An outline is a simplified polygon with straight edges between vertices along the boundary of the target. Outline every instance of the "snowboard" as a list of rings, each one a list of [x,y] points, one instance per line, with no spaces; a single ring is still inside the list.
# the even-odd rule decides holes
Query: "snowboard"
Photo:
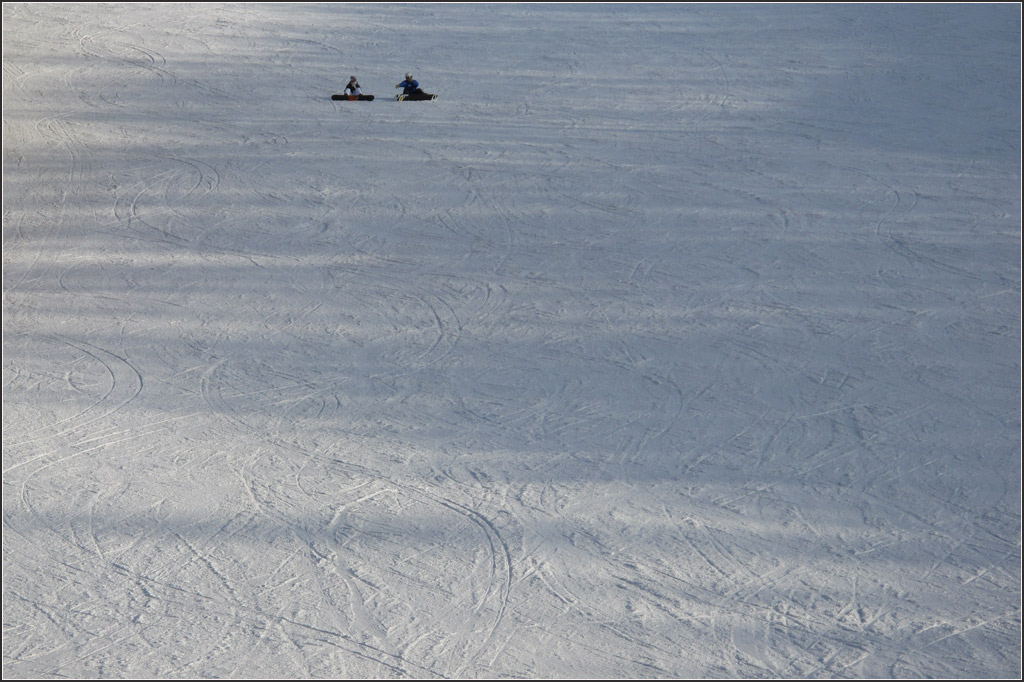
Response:
[[[436,94],[430,94],[424,93],[422,94],[400,94],[396,96],[396,101],[429,101],[438,99]]]
[[[335,94],[331,96],[331,100],[352,101],[374,101],[374,95],[355,95]]]

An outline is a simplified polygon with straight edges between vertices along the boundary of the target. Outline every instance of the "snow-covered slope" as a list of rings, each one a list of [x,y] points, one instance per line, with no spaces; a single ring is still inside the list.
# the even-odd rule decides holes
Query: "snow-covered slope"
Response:
[[[1021,672],[1020,469],[1020,10],[1018,5],[359,5],[3,4],[3,542],[4,677],[588,678],[593,677],[1013,677]],[[397,103],[393,86],[410,70],[438,102]],[[357,75],[374,103],[331,102],[350,75]]]

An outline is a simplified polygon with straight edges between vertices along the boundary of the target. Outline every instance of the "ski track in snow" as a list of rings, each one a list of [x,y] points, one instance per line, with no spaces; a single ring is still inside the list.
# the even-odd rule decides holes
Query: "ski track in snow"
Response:
[[[1020,674],[1020,12],[1012,6],[500,5],[62,5],[4,4],[4,677],[464,678],[1013,677]],[[439,101],[401,104],[390,99],[393,81],[411,69]],[[379,99],[371,104],[330,101],[351,72]]]

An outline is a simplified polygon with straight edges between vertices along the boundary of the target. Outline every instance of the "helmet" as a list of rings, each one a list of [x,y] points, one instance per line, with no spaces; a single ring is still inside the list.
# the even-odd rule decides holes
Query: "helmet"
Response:
[[[411,80],[413,77],[412,73],[407,73],[406,72],[405,77],[407,80]]]

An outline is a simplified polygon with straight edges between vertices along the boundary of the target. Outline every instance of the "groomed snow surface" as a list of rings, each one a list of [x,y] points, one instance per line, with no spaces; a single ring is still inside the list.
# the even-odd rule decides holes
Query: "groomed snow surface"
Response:
[[[1020,300],[1020,6],[1000,5],[90,4],[3,4],[3,674],[5,678],[1015,678],[1021,673]],[[410,70],[437,102],[396,102],[394,85]],[[375,102],[332,102],[352,74]]]

